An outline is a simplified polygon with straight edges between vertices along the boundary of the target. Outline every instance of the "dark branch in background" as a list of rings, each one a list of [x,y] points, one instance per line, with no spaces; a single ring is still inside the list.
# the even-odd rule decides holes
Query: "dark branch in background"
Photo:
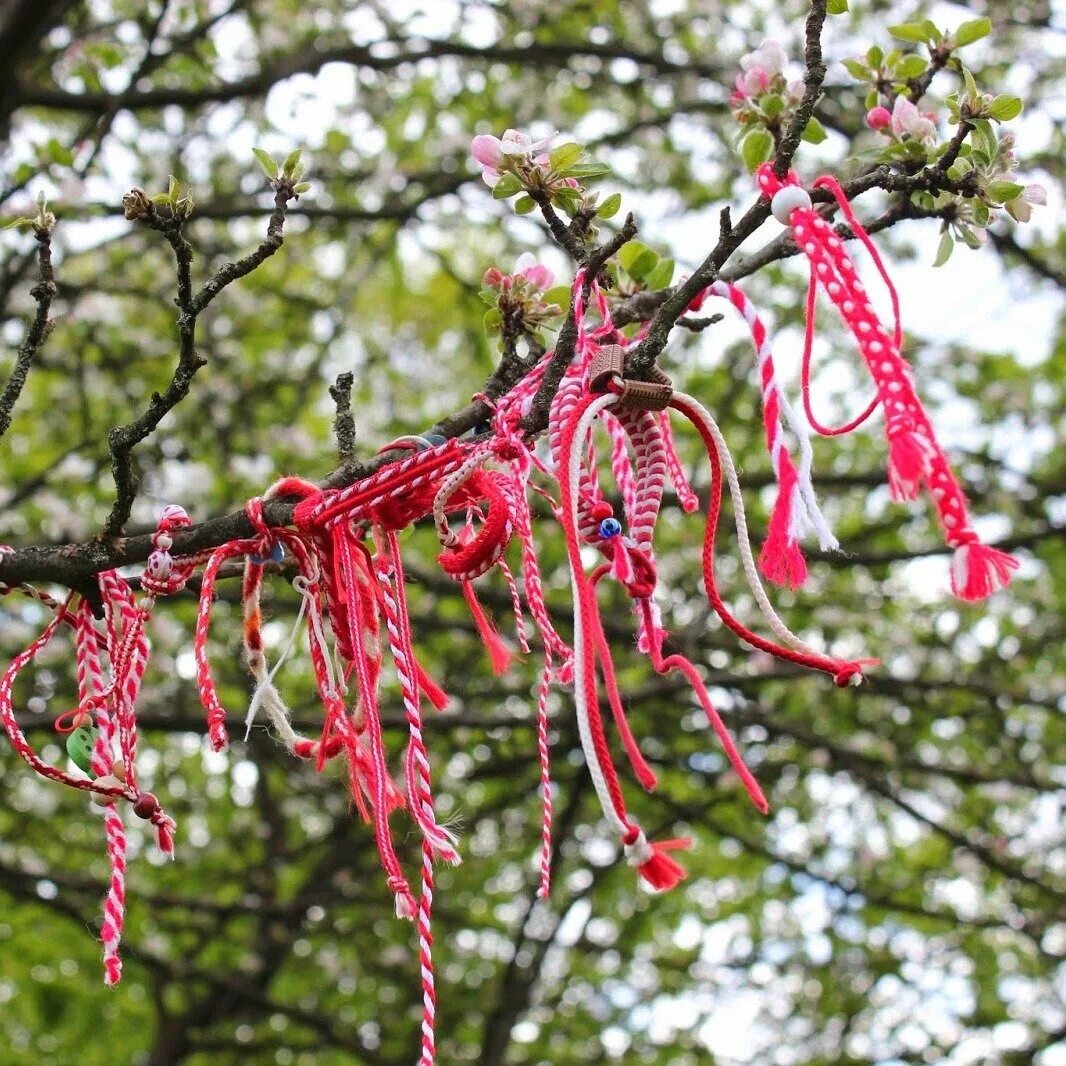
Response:
[[[69,9],[74,6],[74,0],[7,0],[0,8],[0,53],[4,58],[0,74],[0,141],[7,142],[11,115],[21,104],[17,75],[20,66],[27,56],[35,55],[42,39],[56,24],[61,22]]]
[[[344,372],[338,375],[334,384],[328,388],[336,407],[336,413],[334,423],[334,432],[337,444],[338,456],[342,463],[349,463],[355,454],[355,422],[351,410],[351,395],[354,382],[353,372]]]
[[[50,331],[49,311],[56,291],[56,287],[51,257],[51,229],[47,226],[34,226],[34,234],[38,247],[38,281],[30,292],[36,303],[36,313],[23,342],[18,349],[14,368],[0,398],[0,438],[4,435],[10,426],[14,409],[39,352]]]
[[[190,109],[209,104],[265,96],[271,87],[300,73],[315,74],[329,63],[338,63],[384,73],[429,59],[457,58],[490,63],[509,63],[566,69],[577,58],[598,59],[606,63],[621,59],[631,60],[646,70],[665,76],[695,75],[720,81],[724,70],[712,64],[695,62],[685,63],[673,62],[660,53],[640,51],[615,42],[597,45],[586,40],[535,42],[522,46],[497,45],[484,48],[448,40],[424,40],[418,45],[384,55],[371,46],[353,45],[321,46],[279,58],[276,62],[244,78],[195,89],[162,87],[116,93],[98,92],[75,93],[45,85],[22,84],[17,87],[18,106],[43,107],[72,112],[106,112],[112,108],[135,111],[175,105]]]
[[[148,227],[161,233],[172,247],[176,264],[178,287],[177,297],[179,354],[176,369],[163,393],[153,392],[148,408],[131,422],[111,430],[108,438],[117,497],[103,530],[103,537],[110,541],[120,535],[132,512],[140,481],[133,459],[133,449],[155,430],[164,417],[188,395],[193,379],[206,360],[196,349],[195,334],[198,316],[226,285],[247,275],[277,251],[283,243],[283,229],[288,201],[296,197],[291,180],[279,179],[276,183],[274,203],[265,238],[255,250],[242,258],[223,265],[198,293],[194,294],[192,280],[193,249],[184,235],[185,215],[180,209],[156,206],[142,190],[136,189],[125,198],[127,217],[141,221]]]

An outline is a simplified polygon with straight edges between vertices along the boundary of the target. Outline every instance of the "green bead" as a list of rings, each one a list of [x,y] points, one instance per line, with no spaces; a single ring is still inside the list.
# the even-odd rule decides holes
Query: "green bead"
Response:
[[[78,768],[87,773],[91,773],[91,757],[96,738],[95,730],[87,726],[82,726],[71,731],[68,735],[66,741],[66,750],[69,758]]]

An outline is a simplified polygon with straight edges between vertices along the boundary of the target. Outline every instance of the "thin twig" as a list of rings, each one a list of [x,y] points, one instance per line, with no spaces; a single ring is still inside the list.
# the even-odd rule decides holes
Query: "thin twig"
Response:
[[[278,180],[273,208],[265,238],[255,250],[243,258],[223,265],[197,294],[193,292],[192,273],[193,249],[184,234],[185,218],[180,213],[160,211],[142,192],[139,198],[131,194],[144,224],[162,234],[171,246],[175,258],[178,286],[176,301],[178,308],[177,328],[179,345],[178,361],[172,379],[162,393],[154,392],[146,410],[130,422],[111,430],[108,437],[113,475],[116,487],[116,499],[102,531],[103,540],[112,540],[120,535],[131,514],[140,483],[133,456],[134,448],[152,433],[166,415],[186,398],[195,375],[207,360],[196,351],[195,333],[198,316],[227,285],[251,272],[277,251],[283,241],[283,229],[288,201],[295,198],[292,181]]]
[[[32,367],[50,331],[49,311],[56,292],[56,287],[51,257],[51,229],[44,226],[34,226],[34,234],[37,244],[39,266],[37,284],[29,291],[36,303],[36,313],[23,342],[18,349],[14,368],[0,398],[0,438],[4,435],[10,427],[14,408],[18,401]]]

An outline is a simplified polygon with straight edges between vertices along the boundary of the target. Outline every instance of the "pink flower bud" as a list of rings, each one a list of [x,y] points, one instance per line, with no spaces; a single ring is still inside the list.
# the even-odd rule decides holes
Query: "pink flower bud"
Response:
[[[498,169],[503,156],[501,141],[492,135],[480,135],[473,138],[470,149],[475,160],[485,168]]]
[[[891,124],[892,116],[888,109],[882,106],[877,106],[868,110],[865,121],[868,127],[875,130],[881,130],[886,128]]]
[[[482,284],[487,287],[493,288],[497,287],[502,283],[504,276],[500,270],[494,267],[490,267],[485,272],[482,279]]]

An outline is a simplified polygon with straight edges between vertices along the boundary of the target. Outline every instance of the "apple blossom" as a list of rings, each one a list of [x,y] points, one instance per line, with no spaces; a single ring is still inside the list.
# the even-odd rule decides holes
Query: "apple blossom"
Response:
[[[1047,195],[1046,190],[1041,184],[1033,183],[1026,186],[1018,197],[1004,205],[1005,209],[1017,222],[1024,223],[1030,221],[1033,206],[1044,206],[1047,202]]]
[[[936,139],[936,127],[934,115],[921,113],[916,105],[904,97],[897,97],[891,116],[891,128],[894,135],[900,139],[909,138],[927,145]]]
[[[554,282],[554,274],[549,268],[537,262],[531,253],[526,252],[521,255],[515,264],[514,276],[522,278],[529,282],[535,289],[544,291],[551,288]]]
[[[501,138],[486,134],[475,136],[470,145],[470,152],[481,169],[483,181],[494,187],[503,170],[510,169],[509,164],[530,161],[539,166],[546,166],[549,162],[547,152],[558,134],[536,140],[521,131],[508,128]]]
[[[740,63],[742,70],[747,71],[759,70],[769,79],[776,75],[781,74],[787,61],[787,56],[781,45],[773,40],[766,40],[755,51],[748,53],[741,57]]]

